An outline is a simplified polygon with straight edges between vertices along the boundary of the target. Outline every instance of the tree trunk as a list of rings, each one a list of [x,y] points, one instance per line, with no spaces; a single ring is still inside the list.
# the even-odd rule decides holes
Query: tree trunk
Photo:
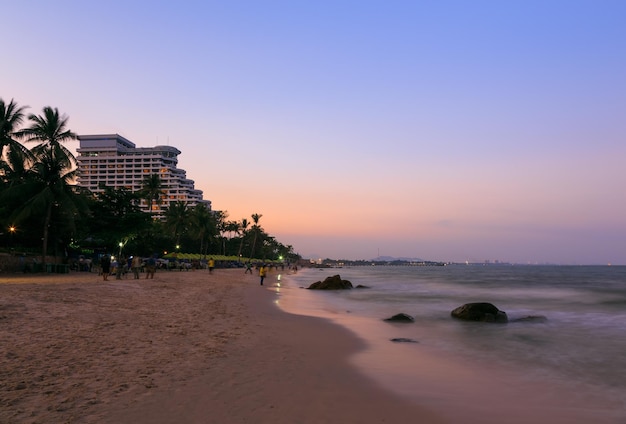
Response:
[[[241,257],[243,245],[243,240],[244,242],[243,235],[241,238],[240,245],[238,251],[238,262],[242,261],[241,260]]]
[[[254,254],[255,247],[257,238],[257,231],[255,231],[250,255],[250,259],[252,259]]]

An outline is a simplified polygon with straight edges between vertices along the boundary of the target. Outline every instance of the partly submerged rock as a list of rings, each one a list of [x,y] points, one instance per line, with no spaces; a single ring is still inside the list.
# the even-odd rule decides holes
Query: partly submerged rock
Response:
[[[355,287],[357,289],[368,289],[371,287],[363,285],[360,284]]]
[[[414,322],[414,317],[404,313],[400,313],[388,318],[384,319],[384,321],[391,322],[401,322],[410,323]]]
[[[399,342],[408,343],[418,343],[418,341],[413,339],[407,338],[393,338],[389,341],[401,343]]]
[[[451,312],[451,316],[458,319],[469,321],[489,322],[500,323],[507,323],[508,319],[506,312],[499,310],[497,307],[490,303],[484,302],[478,302],[474,303],[469,303],[455,309]]]
[[[339,290],[352,289],[353,287],[351,282],[347,280],[342,280],[339,275],[335,275],[327,277],[324,281],[318,281],[310,285],[307,289],[324,290]]]

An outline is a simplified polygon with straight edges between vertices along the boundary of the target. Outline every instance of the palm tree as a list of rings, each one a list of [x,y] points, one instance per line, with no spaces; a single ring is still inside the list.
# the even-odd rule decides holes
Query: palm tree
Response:
[[[71,227],[74,225],[74,221],[83,211],[80,195],[75,192],[72,183],[76,176],[76,169],[67,168],[66,163],[54,156],[51,151],[41,151],[36,162],[28,171],[24,182],[10,187],[3,193],[6,198],[14,202],[17,198],[25,200],[19,209],[13,215],[17,221],[33,217],[40,216],[43,211],[42,264],[46,263],[47,250],[51,218],[53,214],[66,217]]]
[[[19,107],[12,98],[8,105],[0,97],[0,157],[2,156],[5,146],[13,147],[14,146],[23,148],[23,146],[17,141],[13,139],[13,137],[17,131],[18,126],[21,125],[24,119],[24,111],[27,107]]]
[[[32,154],[27,149],[23,149],[10,147],[6,149],[3,157],[0,157],[0,185],[4,185],[9,186],[22,184],[25,180],[28,169],[32,166],[33,162]]]
[[[258,223],[262,215],[256,213],[251,215],[252,221],[253,219],[254,224],[252,227],[252,231],[254,231],[254,236],[250,255],[250,259],[252,259],[254,254],[256,242],[260,227],[259,227]]]
[[[30,114],[28,118],[31,124],[28,128],[15,132],[18,137],[24,137],[27,142],[40,142],[32,150],[35,162],[28,171],[26,181],[22,184],[12,187],[23,194],[27,200],[16,214],[20,217],[24,217],[44,213],[43,222],[43,234],[42,263],[45,264],[47,251],[50,222],[54,208],[61,206],[67,210],[63,212],[69,212],[68,219],[73,220],[77,215],[79,202],[71,184],[75,181],[77,171],[75,156],[61,143],[78,137],[67,128],[68,117],[59,114],[58,109],[47,106],[43,110],[43,115]]]
[[[228,235],[228,237],[222,237],[223,245],[224,255],[227,255],[227,251],[232,250],[232,240],[234,234],[238,234],[239,230],[239,223],[236,221],[224,221],[222,224],[222,233]],[[227,248],[228,245],[228,250]]]
[[[234,235],[239,233],[239,223],[236,221],[226,221],[224,224],[224,231],[229,234],[229,239],[233,239]]]
[[[142,184],[141,196],[148,202],[148,212],[152,214],[153,201],[158,205],[162,204],[162,196],[164,195],[162,180],[158,174],[151,174],[144,177]]]
[[[212,219],[212,222],[214,226],[211,234],[218,242],[221,241],[222,249],[222,254],[226,255],[225,254],[225,244],[224,242],[225,238],[223,235],[225,232],[226,219],[228,216],[228,211],[212,211],[211,215]]]
[[[242,251],[243,247],[244,239],[246,235],[249,224],[248,220],[245,218],[243,218],[240,223],[239,225],[240,231],[240,244],[238,254],[238,258],[241,258]]]
[[[186,202],[182,201],[171,202],[165,213],[165,226],[173,235],[176,241],[176,245],[180,245],[180,237],[187,229],[189,225],[191,211]]]
[[[8,182],[14,179],[13,176],[23,176],[25,170],[32,162],[32,156],[29,150],[13,138],[18,135],[17,129],[24,119],[24,111],[27,107],[19,107],[12,98],[8,105],[0,97],[0,174],[3,178],[3,182]]]
[[[212,213],[208,207],[203,204],[198,204],[191,210],[191,231],[200,242],[200,253],[206,256],[206,249],[205,240],[214,232],[214,225],[212,217]]]
[[[68,117],[65,115],[60,115],[58,109],[47,106],[43,108],[43,115],[29,114],[28,119],[32,122],[31,126],[15,133],[17,136],[26,138],[25,142],[38,142],[40,143],[31,150],[35,157],[51,155],[51,159],[58,160],[63,167],[71,169],[76,167],[76,159],[70,150],[65,147],[62,143],[68,141],[77,139],[77,135],[65,127],[67,127]]]

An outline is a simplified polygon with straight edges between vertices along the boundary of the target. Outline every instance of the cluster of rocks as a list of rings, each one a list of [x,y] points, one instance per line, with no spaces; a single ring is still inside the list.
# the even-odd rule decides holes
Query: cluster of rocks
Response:
[[[469,321],[495,323],[520,322],[542,323],[547,321],[546,317],[541,315],[533,316],[534,315],[509,320],[506,312],[500,310],[493,304],[485,302],[466,303],[450,312],[452,317],[460,320]],[[392,322],[409,323],[414,322],[414,318],[406,313],[400,313],[383,320],[385,321]]]
[[[475,302],[473,303],[468,303],[458,307],[451,312],[451,317],[461,320],[468,321],[492,323],[525,322],[542,323],[547,321],[546,316],[530,316],[509,320],[507,314],[492,304],[487,302]],[[307,289],[318,290],[341,290],[352,289],[353,285],[350,281],[341,279],[340,275],[335,275],[326,278],[324,281],[318,281],[310,285]],[[415,318],[405,313],[399,313],[383,320],[388,322],[403,323],[413,323]],[[389,339],[394,342],[404,342],[417,343],[416,340],[404,338]],[[356,288],[369,288],[359,284]]]

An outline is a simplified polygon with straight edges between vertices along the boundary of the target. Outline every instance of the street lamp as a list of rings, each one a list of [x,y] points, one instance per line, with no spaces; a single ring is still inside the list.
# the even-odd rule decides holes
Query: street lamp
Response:
[[[13,238],[16,231],[16,227],[14,225],[10,225],[12,226],[9,226],[8,230],[10,234],[10,249],[13,249]]]
[[[123,243],[124,242],[119,242],[119,251],[118,258],[121,258]]]

